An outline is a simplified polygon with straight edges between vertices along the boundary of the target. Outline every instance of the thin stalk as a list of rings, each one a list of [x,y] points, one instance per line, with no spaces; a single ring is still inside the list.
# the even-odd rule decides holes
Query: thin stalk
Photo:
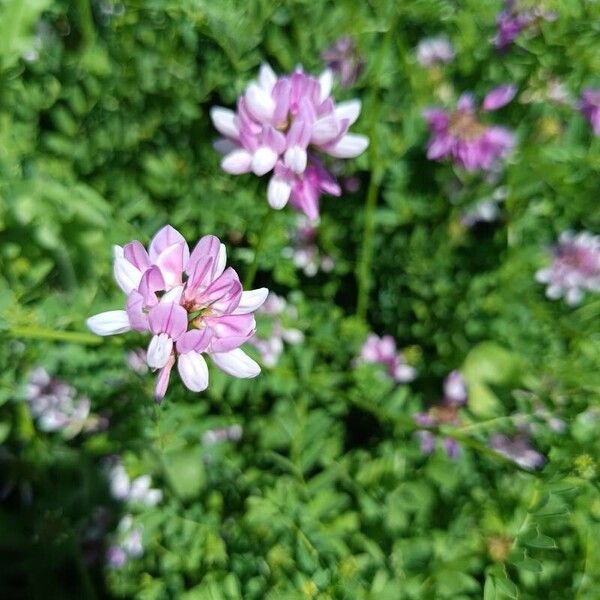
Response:
[[[25,326],[21,327],[13,327],[9,329],[7,333],[11,337],[19,339],[23,338],[36,339],[40,339],[49,341],[66,342],[87,345],[98,345],[102,343],[102,338],[88,333],[68,331],[54,330],[47,328],[33,326]]]
[[[264,241],[273,210],[269,208],[263,217],[260,230],[258,236],[258,240],[255,246],[253,260],[251,264],[244,280],[244,288],[247,290],[251,288],[253,284],[258,268],[259,255],[264,243]]]
[[[388,53],[396,20],[393,18],[386,33],[377,58],[372,77],[372,90],[368,105],[371,117],[371,121],[369,129],[369,163],[371,170],[371,176],[367,193],[364,216],[363,234],[359,260],[356,271],[358,287],[357,308],[357,315],[362,319],[366,318],[371,284],[371,265],[373,254],[373,242],[375,227],[375,212],[383,171],[380,165],[378,141],[378,130],[381,104],[378,100],[379,88],[379,78],[386,54]]]
[[[78,16],[81,32],[83,42],[85,46],[91,45],[95,38],[95,28],[90,0],[76,0],[76,9]]]

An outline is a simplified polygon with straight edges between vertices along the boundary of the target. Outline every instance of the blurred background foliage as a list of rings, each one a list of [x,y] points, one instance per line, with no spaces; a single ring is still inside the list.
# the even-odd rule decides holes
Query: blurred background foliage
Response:
[[[533,273],[548,261],[547,250],[563,229],[599,231],[600,143],[577,110],[535,97],[555,77],[575,99],[586,86],[600,85],[600,2],[561,0],[544,3],[559,16],[500,56],[491,43],[501,2],[434,0],[395,1],[233,0],[0,0],[0,327],[4,341],[0,349],[0,594],[2,598],[276,599],[597,598],[600,593],[600,498],[598,494],[600,358],[599,300],[589,296],[578,308],[547,300]],[[278,364],[251,381],[232,380],[212,371],[208,392],[195,396],[175,382],[161,407],[153,405],[151,375],[138,375],[125,367],[126,352],[142,343],[133,333],[124,340],[96,339],[84,332],[85,317],[123,302],[111,273],[111,245],[134,239],[145,241],[165,222],[174,225],[192,242],[208,232],[221,236],[241,277],[251,266],[260,239],[257,280],[295,303],[305,343],[287,347]],[[320,53],[343,35],[351,35],[366,65],[352,90],[336,89],[336,99],[361,98],[364,109],[355,129],[371,137],[370,151],[345,168],[359,179],[358,191],[323,200],[317,243],[336,261],[333,272],[306,278],[285,254],[297,217],[288,209],[274,214],[265,229],[265,183],[251,176],[231,177],[220,170],[208,111],[215,103],[230,107],[265,59],[280,73],[300,64],[313,73],[324,69]],[[493,118],[517,131],[519,143],[505,170],[483,178],[426,160],[424,107],[450,104],[465,90],[481,98],[494,86],[509,82],[519,86],[518,99]],[[37,429],[24,401],[28,373],[37,364],[90,398],[93,412],[111,421],[106,430],[69,438]],[[144,555],[115,570],[103,566],[107,540],[126,508],[111,498],[102,463],[118,453],[132,476],[148,472],[165,497],[158,505],[132,511],[143,528]],[[470,385],[460,458],[452,462],[442,451],[422,457],[410,416],[439,401],[443,376],[460,367]],[[531,413],[538,405],[567,422],[564,434],[539,426],[534,444],[549,460],[542,471],[529,474],[485,451],[491,432],[513,433],[512,412]],[[393,335],[420,374],[413,384],[394,387],[374,365],[351,367],[369,330]],[[376,191],[374,247],[366,319],[355,312],[368,187]],[[450,65],[427,69],[415,62],[414,48],[422,38],[442,33],[451,38],[457,57]],[[466,227],[460,216],[501,187],[500,220]],[[203,445],[203,432],[236,423],[244,429],[239,443]],[[105,512],[106,532],[90,538],[100,510]]]

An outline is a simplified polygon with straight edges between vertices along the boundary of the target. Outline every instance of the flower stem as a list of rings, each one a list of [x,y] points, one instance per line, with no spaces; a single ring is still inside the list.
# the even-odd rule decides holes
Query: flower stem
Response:
[[[380,85],[380,74],[383,67],[385,57],[389,50],[393,32],[395,27],[396,18],[392,18],[390,22],[374,66],[372,77],[371,92],[368,104],[368,113],[371,117],[369,132],[369,162],[371,173],[365,206],[363,234],[359,260],[356,271],[358,287],[357,306],[357,314],[361,319],[365,319],[367,314],[370,290],[372,281],[371,274],[371,265],[373,254],[373,241],[375,226],[375,211],[381,182],[384,170],[381,165],[378,143],[378,129],[380,121],[380,109],[381,103],[378,98]]]
[[[11,337],[19,339],[23,338],[40,339],[49,341],[66,342],[87,345],[98,345],[102,343],[102,338],[91,334],[80,332],[54,330],[47,328],[32,326],[24,326],[22,327],[13,327],[8,330],[8,333]]]
[[[269,208],[264,215],[262,220],[257,242],[254,248],[254,254],[252,262],[244,280],[244,289],[248,290],[252,287],[258,268],[259,255],[264,243],[264,241],[273,210]]]
[[[82,39],[85,46],[91,45],[95,37],[95,28],[93,18],[92,9],[90,4],[90,0],[77,0],[76,6],[77,14],[78,12],[79,23],[81,30]]]

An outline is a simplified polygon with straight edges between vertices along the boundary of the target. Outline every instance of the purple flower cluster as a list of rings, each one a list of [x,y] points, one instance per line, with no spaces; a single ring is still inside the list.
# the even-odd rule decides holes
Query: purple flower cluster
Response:
[[[504,8],[499,14],[497,18],[497,32],[494,38],[494,44],[497,50],[502,52],[507,50],[518,36],[526,29],[528,29],[537,24],[542,20],[552,21],[557,18],[557,14],[546,10],[538,2],[538,6],[531,6],[531,1],[526,6],[521,0],[505,0]]]
[[[394,381],[401,383],[413,381],[416,376],[416,372],[415,368],[407,364],[403,354],[397,350],[395,341],[393,337],[389,335],[385,335],[380,337],[375,334],[370,334],[367,338],[361,349],[361,353],[357,361],[359,363],[373,363],[385,366],[388,374]]]
[[[585,291],[596,293],[600,292],[600,237],[587,232],[576,233],[569,231],[565,231],[560,235],[558,243],[553,251],[554,257],[550,266],[537,271],[536,280],[547,285],[546,296],[551,299],[557,299],[564,297],[568,305],[575,305],[582,301]]]
[[[65,437],[71,438],[83,431],[96,431],[107,426],[107,420],[90,413],[90,400],[85,397],[78,397],[77,391],[71,386],[64,382],[50,376],[43,367],[37,367],[32,370],[26,385],[26,398],[31,414],[35,418],[40,429],[49,432],[61,431]]]
[[[291,75],[277,77],[269,65],[263,63],[257,81],[250,83],[246,91],[238,100],[236,112],[222,107],[212,107],[211,114],[213,124],[224,137],[216,145],[225,155],[220,166],[228,173],[239,174],[251,172],[259,176],[272,172],[267,191],[268,202],[274,209],[282,209],[288,202],[314,220],[319,216],[319,200],[321,193],[339,196],[342,190],[317,157],[315,151],[342,159],[352,158],[361,154],[368,147],[368,138],[362,135],[348,133],[349,128],[357,119],[362,108],[359,99],[336,104],[330,94],[333,80],[332,72],[328,69],[318,78],[308,75],[298,68]]]
[[[420,41],[416,49],[416,59],[422,66],[431,67],[437,64],[451,63],[455,57],[455,53],[452,45],[450,41],[447,37],[442,35],[437,37],[427,38]]]
[[[585,89],[582,94],[581,100],[579,104],[579,108],[582,113],[588,120],[592,126],[593,131],[595,135],[600,135],[600,89]]]
[[[497,452],[510,459],[520,466],[526,469],[534,470],[542,467],[545,462],[544,456],[532,448],[526,435],[520,433],[513,437],[508,437],[501,434],[497,434],[492,437],[490,441],[490,447]]]
[[[294,306],[290,306],[284,298],[270,292],[267,299],[257,313],[269,317],[270,323],[270,335],[267,337],[263,337],[256,334],[248,341],[260,352],[262,361],[266,367],[274,367],[278,362],[284,348],[284,342],[294,345],[304,342],[304,334],[297,328],[291,328],[284,325],[285,319],[293,319],[297,318],[297,311]]]
[[[317,226],[303,215],[299,215],[295,231],[293,232],[291,241],[293,245],[284,249],[283,255],[292,259],[296,267],[302,270],[307,277],[314,277],[320,270],[324,272],[329,272],[334,268],[335,264],[331,256],[322,254],[316,242],[317,234]]]
[[[339,76],[341,87],[349,87],[354,84],[364,69],[364,61],[355,47],[353,40],[348,36],[343,36],[336,41],[332,46],[321,53],[321,57],[332,72]]]
[[[455,370],[448,375],[444,382],[444,396],[441,403],[432,407],[426,412],[416,414],[414,418],[417,424],[424,427],[432,427],[442,425],[460,425],[459,408],[465,405],[468,399],[468,392],[465,380],[460,372]],[[422,454],[429,455],[434,451],[436,438],[433,432],[424,430],[417,432]],[[445,450],[449,458],[457,458],[460,452],[460,446],[453,438],[445,437],[442,442]]]
[[[176,362],[182,382],[192,391],[201,392],[208,387],[208,369],[202,354],[207,353],[218,368],[235,377],[247,378],[257,376],[261,368],[239,347],[251,338],[255,330],[254,312],[266,299],[268,291],[264,288],[244,292],[236,270],[226,267],[226,250],[217,237],[208,235],[200,239],[191,252],[184,238],[177,230],[167,225],[154,236],[147,251],[137,239],[122,247],[114,246],[114,276],[119,286],[127,296],[126,309],[109,311],[88,318],[87,324],[91,331],[102,336],[118,334],[131,330],[150,333],[152,337],[147,350],[146,361],[149,367],[159,371],[155,392],[156,399],[160,401],[165,395],[172,369]]]
[[[458,101],[457,110],[451,111],[437,108],[425,110],[425,115],[431,135],[428,144],[427,158],[438,161],[449,157],[455,163],[469,171],[490,170],[498,161],[506,156],[516,143],[514,133],[503,127],[484,124],[480,119],[473,96],[469,94],[463,94]],[[513,85],[505,85],[494,89],[485,96],[482,108],[485,112],[494,111],[504,106],[512,100],[517,90]]]

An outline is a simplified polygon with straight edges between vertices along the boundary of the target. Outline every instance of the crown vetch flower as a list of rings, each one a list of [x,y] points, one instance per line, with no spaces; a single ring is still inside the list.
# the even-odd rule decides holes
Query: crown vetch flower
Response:
[[[364,61],[355,47],[353,40],[348,36],[343,36],[336,41],[331,47],[321,53],[321,57],[327,64],[330,69],[340,77],[340,83],[342,87],[348,87],[355,83],[362,72],[364,67]]]
[[[557,14],[545,9],[540,1],[533,1],[525,2],[522,0],[505,0],[504,6],[503,10],[499,13],[496,20],[497,26],[497,31],[493,41],[495,46],[498,51],[503,52],[507,50],[518,36],[525,30],[533,28],[543,20],[548,21],[556,20]]]
[[[584,89],[579,105],[579,108],[582,113],[588,120],[592,126],[593,131],[595,135],[600,135],[600,89]]]
[[[318,217],[318,200],[321,192],[340,196],[341,190],[313,153],[318,152],[338,158],[352,158],[361,154],[368,146],[367,136],[348,133],[349,128],[358,118],[361,108],[360,100],[351,100],[336,105],[330,95],[332,84],[332,72],[327,70],[318,78],[308,75],[298,68],[290,75],[277,77],[268,64],[262,64],[257,81],[251,82],[246,91],[238,100],[236,112],[222,107],[212,107],[211,112],[212,123],[224,137],[215,146],[225,154],[221,166],[228,173],[239,174],[252,172],[259,176],[272,172],[267,191],[268,202],[274,209],[281,209],[291,200],[292,205],[312,218]]]
[[[226,268],[226,249],[219,239],[210,235],[201,238],[191,253],[182,235],[168,224],[154,236],[147,251],[139,241],[133,241],[123,247],[114,246],[114,273],[116,281],[127,296],[125,309],[101,313],[86,320],[88,327],[97,335],[112,335],[134,330],[152,334],[146,357],[147,365],[158,372],[155,397],[159,402],[165,395],[172,368],[176,364],[183,383],[192,391],[203,391],[208,385],[208,370],[203,354],[207,354],[220,369],[233,376],[242,378],[255,377],[260,371],[258,364],[243,352],[240,346],[251,338],[255,330],[254,312],[266,299],[269,290],[262,288],[244,292],[238,276],[233,268]]]
[[[416,376],[416,370],[411,366],[407,364],[403,354],[396,349],[396,343],[393,337],[389,335],[385,335],[380,337],[375,334],[370,334],[367,338],[361,349],[361,353],[359,358],[359,362],[370,363],[376,363],[384,365],[387,369],[389,376],[397,382],[409,382],[414,380]]]
[[[504,127],[486,124],[481,121],[472,95],[467,93],[461,96],[455,111],[448,111],[438,108],[426,110],[424,114],[431,134],[428,144],[427,157],[432,160],[440,161],[448,156],[457,164],[469,171],[490,170],[498,161],[506,156],[515,144],[515,135]],[[494,111],[509,103],[517,92],[513,85],[503,85],[489,92],[483,102],[482,111]]]
[[[416,49],[416,56],[417,60],[422,66],[429,67],[433,66],[439,63],[449,63],[454,59],[455,53],[452,44],[446,36],[442,35],[437,37],[426,38],[420,41]]]
[[[600,292],[600,237],[587,232],[574,233],[570,231],[565,231],[560,235],[558,244],[553,250],[554,255],[552,263],[549,267],[537,271],[536,280],[541,283],[547,284],[546,296],[551,299],[557,299],[564,297],[568,305],[575,305],[582,301],[584,292],[588,291],[596,293]]]
[[[490,447],[497,452],[510,459],[520,466],[526,469],[533,470],[540,468],[545,464],[545,457],[531,446],[527,437],[523,434],[518,434],[511,438],[501,434],[495,434],[490,441]]]

